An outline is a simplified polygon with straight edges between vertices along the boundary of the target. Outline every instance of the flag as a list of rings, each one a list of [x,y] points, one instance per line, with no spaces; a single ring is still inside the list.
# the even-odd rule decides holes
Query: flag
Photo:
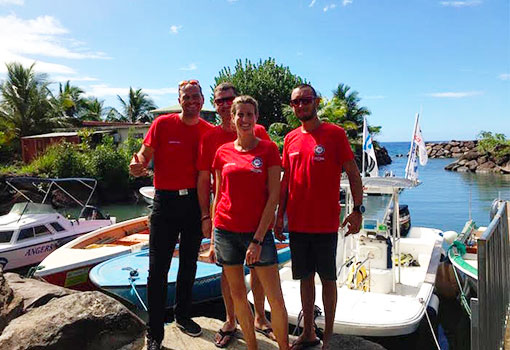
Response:
[[[414,141],[414,139],[412,143],[411,141],[411,148],[409,154],[408,162],[406,168],[405,174],[405,178],[408,179],[415,181],[418,179],[418,170],[417,172],[418,164],[416,152],[416,145]]]
[[[413,135],[410,148],[408,162],[406,166],[405,173],[405,178],[415,181],[418,179],[418,157],[417,152],[419,155],[419,161],[422,166],[426,165],[428,159],[426,147],[422,135],[421,129],[419,125],[419,115],[417,112],[416,116],[415,123],[413,131]]]
[[[417,145],[418,147],[419,159],[420,165],[422,165],[423,166],[427,164],[428,158],[427,152],[424,140],[423,139],[421,129],[418,122],[416,129],[416,131],[414,137],[414,141]]]
[[[376,177],[379,175],[377,162],[375,152],[373,145],[371,136],[368,130],[367,122],[365,117],[364,119],[363,136],[363,144],[362,151],[367,155],[366,160],[366,168],[365,165],[365,161],[363,161],[363,167],[362,176],[365,176],[365,173],[368,173],[370,177]]]

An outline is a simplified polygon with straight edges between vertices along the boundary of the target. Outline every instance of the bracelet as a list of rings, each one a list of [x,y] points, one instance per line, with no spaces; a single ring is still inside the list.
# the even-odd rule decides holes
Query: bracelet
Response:
[[[201,221],[203,221],[207,219],[210,219],[210,215],[206,214],[208,215],[205,215],[201,217]]]

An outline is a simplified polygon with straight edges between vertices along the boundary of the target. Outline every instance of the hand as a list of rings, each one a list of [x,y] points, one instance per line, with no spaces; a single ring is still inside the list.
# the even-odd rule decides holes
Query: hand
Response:
[[[137,177],[143,176],[147,176],[148,174],[147,168],[141,163],[136,153],[134,153],[131,161],[129,165],[129,171],[132,176]]]
[[[210,263],[214,263],[216,262],[216,258],[214,250],[214,245],[210,245],[210,247],[208,251],[204,253],[200,254],[200,257],[210,262]]]
[[[248,265],[252,265],[260,260],[261,248],[262,248],[259,244],[251,243],[250,243],[245,256],[247,266]]]
[[[207,218],[203,220],[202,219],[201,226],[203,237],[207,238],[211,238],[212,224],[211,218]]]
[[[342,224],[342,227],[345,227],[347,224],[348,230],[345,235],[346,236],[360,232],[362,219],[362,214],[358,212],[352,212],[344,221]]]

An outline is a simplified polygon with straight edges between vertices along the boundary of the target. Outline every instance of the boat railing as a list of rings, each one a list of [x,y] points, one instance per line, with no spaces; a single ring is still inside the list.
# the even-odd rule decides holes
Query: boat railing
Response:
[[[471,298],[472,319],[471,324],[471,350],[491,350],[502,349],[509,311],[510,293],[510,242],[509,221],[510,201],[495,200],[491,208],[491,222],[481,237],[477,240],[478,252],[478,293],[477,298]]]

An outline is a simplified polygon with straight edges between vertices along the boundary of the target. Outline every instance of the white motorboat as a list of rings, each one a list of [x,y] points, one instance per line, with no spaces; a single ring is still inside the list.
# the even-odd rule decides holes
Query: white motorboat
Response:
[[[145,201],[148,205],[152,205],[155,193],[155,189],[154,186],[144,186],[139,189],[139,192],[142,196]]]
[[[337,284],[338,300],[334,325],[334,333],[367,336],[392,336],[408,334],[416,330],[433,296],[435,278],[440,256],[443,237],[440,230],[422,227],[411,227],[406,236],[401,235],[401,225],[397,224],[396,219],[399,215],[398,197],[401,189],[416,187],[416,182],[400,178],[373,177],[375,178],[363,178],[363,186],[368,188],[375,187],[385,190],[391,196],[384,196],[388,203],[382,208],[370,210],[370,197],[365,198],[367,208],[360,233],[343,238],[344,231],[339,229],[339,240],[337,248],[337,259],[338,277]],[[290,323],[298,326],[301,311],[300,282],[292,279],[291,267],[288,263],[280,272],[281,284]],[[323,311],[321,281],[316,277],[315,284],[317,297],[315,302]],[[385,224],[392,205],[395,210],[391,227]],[[346,203],[347,213],[352,207],[352,197],[347,187],[347,198]],[[324,315],[320,315],[314,320],[319,327],[324,327]],[[382,219],[376,215],[384,214]],[[253,301],[251,293],[248,298]],[[266,310],[270,307],[266,302]]]
[[[26,198],[28,202],[16,203],[6,215],[0,216],[0,264],[4,271],[37,264],[57,248],[78,236],[97,229],[115,223],[115,218],[104,217],[98,209],[88,205],[96,185],[96,179],[50,179],[28,178],[13,178],[6,180],[6,184]],[[60,214],[49,204],[45,203],[50,196],[52,190],[57,188],[82,206],[78,219],[69,219]],[[43,184],[47,185],[47,189],[41,191],[45,194],[42,203],[35,203],[14,185],[15,183]],[[80,183],[90,190],[90,194],[86,202],[82,203],[62,187],[60,183],[74,181]]]

